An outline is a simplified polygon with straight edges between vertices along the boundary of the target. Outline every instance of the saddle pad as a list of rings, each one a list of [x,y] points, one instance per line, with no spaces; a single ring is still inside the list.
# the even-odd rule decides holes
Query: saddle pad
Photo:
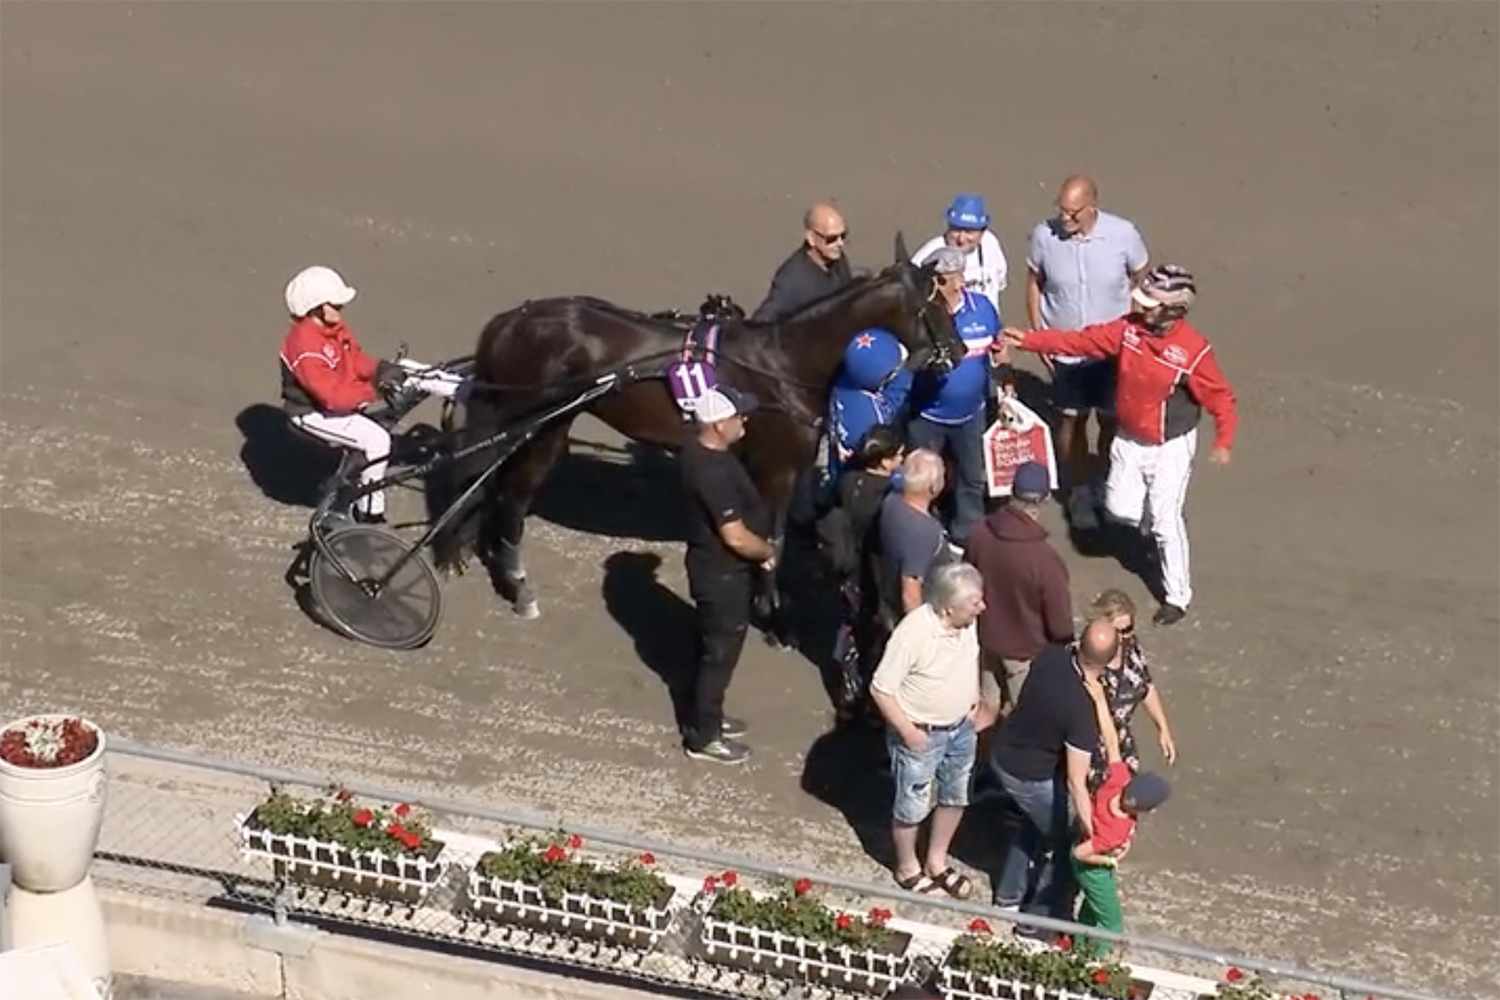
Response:
[[[713,361],[717,353],[720,324],[700,318],[686,334],[680,360],[670,365],[666,371],[667,382],[674,401],[685,421],[694,417],[698,401],[708,390],[718,387]]]

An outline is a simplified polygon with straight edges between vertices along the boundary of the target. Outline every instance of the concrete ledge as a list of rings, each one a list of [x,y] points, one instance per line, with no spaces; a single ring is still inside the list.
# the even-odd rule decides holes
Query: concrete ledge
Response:
[[[117,973],[216,991],[299,1000],[634,1000],[659,1000],[663,994],[540,971],[500,961],[487,961],[316,930],[302,926],[268,929],[264,919],[206,907],[200,904],[101,888],[99,893]],[[279,941],[281,934],[297,946],[276,951],[262,949]]]
[[[248,947],[244,939],[245,916],[180,901],[174,901],[99,887],[98,895],[103,911],[114,972],[150,979],[167,980],[199,987],[278,997],[284,995],[280,955]]]

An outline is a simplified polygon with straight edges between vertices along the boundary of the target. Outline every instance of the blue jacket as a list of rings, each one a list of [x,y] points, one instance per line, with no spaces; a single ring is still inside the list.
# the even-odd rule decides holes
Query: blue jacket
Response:
[[[853,457],[868,431],[879,423],[895,423],[912,385],[912,373],[904,367],[905,351],[897,337],[885,330],[872,327],[851,340],[831,390],[828,419],[829,443],[829,483],[836,483],[843,468]]]
[[[924,375],[912,392],[917,415],[936,423],[954,425],[966,423],[982,410],[990,392],[989,348],[1001,330],[1000,317],[994,306],[984,295],[964,290],[962,304],[953,317],[954,325],[967,350],[965,357],[954,370],[944,376]]]

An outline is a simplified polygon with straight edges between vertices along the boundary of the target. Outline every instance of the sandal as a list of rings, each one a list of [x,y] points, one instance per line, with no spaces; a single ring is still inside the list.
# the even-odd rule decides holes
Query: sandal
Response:
[[[943,891],[953,898],[961,901],[969,899],[972,894],[973,888],[971,880],[951,867],[936,875],[926,876],[931,882],[933,887]]]
[[[918,872],[905,878],[896,877],[895,880],[898,887],[904,890],[924,894],[930,893],[935,886],[934,880],[923,871]]]

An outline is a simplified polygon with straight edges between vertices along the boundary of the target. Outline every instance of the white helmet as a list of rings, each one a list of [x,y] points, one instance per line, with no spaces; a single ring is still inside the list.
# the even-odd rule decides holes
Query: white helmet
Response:
[[[339,273],[325,266],[310,266],[293,277],[285,288],[285,300],[288,311],[293,317],[302,318],[324,304],[329,304],[340,308],[348,304],[356,296],[356,290],[347,285]]]

